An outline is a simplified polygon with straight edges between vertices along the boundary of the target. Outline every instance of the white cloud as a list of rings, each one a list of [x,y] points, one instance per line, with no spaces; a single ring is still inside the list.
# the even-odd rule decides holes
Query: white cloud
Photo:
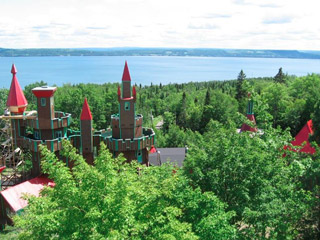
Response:
[[[318,0],[307,0],[303,1],[295,0],[227,0],[223,1],[211,0],[174,0],[99,0],[57,0],[53,1],[49,0],[35,1],[27,0],[0,1],[0,47],[9,48],[48,47],[115,47],[128,46],[151,47],[198,47],[284,49],[313,49],[320,50],[320,30],[317,24],[319,20],[318,9]]]

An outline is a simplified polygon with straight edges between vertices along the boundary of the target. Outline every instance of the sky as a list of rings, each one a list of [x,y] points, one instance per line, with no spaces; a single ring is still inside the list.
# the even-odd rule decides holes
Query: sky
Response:
[[[103,48],[116,47],[160,47],[205,48],[269,49],[320,50],[320,0],[177,0],[0,0],[0,48],[78,48],[99,47]]]

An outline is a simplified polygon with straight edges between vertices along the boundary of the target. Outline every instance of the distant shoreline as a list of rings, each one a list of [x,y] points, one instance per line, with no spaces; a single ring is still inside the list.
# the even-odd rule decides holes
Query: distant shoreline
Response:
[[[61,56],[158,56],[193,57],[232,57],[255,58],[280,58],[303,59],[320,59],[320,51],[283,50],[273,50],[239,49],[226,49],[204,48],[54,48],[56,49],[48,48],[13,49],[0,48],[0,57],[38,57]]]

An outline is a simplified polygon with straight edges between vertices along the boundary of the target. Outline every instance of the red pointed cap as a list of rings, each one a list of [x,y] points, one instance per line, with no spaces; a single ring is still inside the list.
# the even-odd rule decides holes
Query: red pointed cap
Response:
[[[13,64],[11,72],[12,72],[13,76],[12,80],[8,97],[6,105],[9,107],[12,107],[11,112],[23,112],[28,104],[28,103],[21,88],[17,78],[15,74],[17,72],[15,67],[14,64]]]
[[[123,72],[122,81],[131,81],[131,79],[127,63],[127,60],[125,63],[124,71]]]
[[[92,116],[87,100],[87,98],[85,98],[81,114],[80,119],[81,120],[92,120]]]
[[[12,64],[11,72],[12,74],[16,74],[17,72],[16,68],[14,64]]]

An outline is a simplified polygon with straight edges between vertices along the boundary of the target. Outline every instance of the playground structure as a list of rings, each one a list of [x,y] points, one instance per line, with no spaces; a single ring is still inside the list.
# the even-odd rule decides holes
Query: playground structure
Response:
[[[24,159],[22,156],[22,152],[20,148],[14,148],[11,135],[11,131],[12,131],[10,123],[8,119],[0,118],[0,127],[1,125],[0,134],[0,139],[1,143],[0,148],[1,153],[0,164],[1,172],[0,170],[1,182],[1,189],[4,189],[10,186],[16,185],[18,183],[24,180],[28,177],[26,172],[24,168]],[[9,169],[2,174],[1,173],[5,168]]]
[[[93,164],[95,155],[99,148],[101,142],[103,141],[113,155],[115,157],[122,153],[128,161],[136,160],[143,164],[149,165],[148,155],[148,151],[154,143],[155,139],[155,134],[152,128],[142,128],[143,116],[135,113],[136,91],[135,86],[131,87],[131,79],[127,63],[126,61],[123,74],[121,88],[119,85],[118,92],[119,112],[111,116],[111,129],[107,130],[94,131],[92,128],[92,117],[89,105],[87,99],[85,99],[80,117],[80,131],[74,131],[69,129],[71,121],[71,114],[54,110],[54,94],[58,88],[45,86],[35,88],[31,90],[37,99],[37,111],[25,111],[28,104],[16,76],[17,71],[15,65],[12,65],[11,72],[13,76],[7,102],[8,112],[0,118],[2,126],[1,135],[2,144],[1,147],[2,152],[0,166],[6,166],[8,175],[3,174],[1,182],[3,186],[14,185],[31,177],[36,177],[41,174],[39,145],[41,144],[46,146],[50,150],[60,157],[59,153],[62,148],[62,139],[68,139],[89,164]],[[24,161],[20,150],[25,150],[29,151],[32,164],[31,170],[29,175],[23,172],[19,167]],[[60,158],[71,168],[73,163],[69,163],[67,159]]]

